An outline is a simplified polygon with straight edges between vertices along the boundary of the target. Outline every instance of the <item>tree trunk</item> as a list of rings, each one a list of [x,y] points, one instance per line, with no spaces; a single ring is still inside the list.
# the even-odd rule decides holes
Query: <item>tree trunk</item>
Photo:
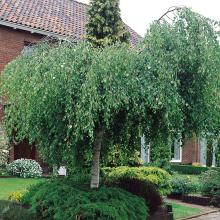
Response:
[[[93,190],[93,188],[98,188],[99,186],[99,182],[100,164],[100,154],[102,142],[103,140],[104,130],[103,128],[100,128],[96,131],[96,135],[93,147],[93,162],[91,172],[91,181],[90,186]]]

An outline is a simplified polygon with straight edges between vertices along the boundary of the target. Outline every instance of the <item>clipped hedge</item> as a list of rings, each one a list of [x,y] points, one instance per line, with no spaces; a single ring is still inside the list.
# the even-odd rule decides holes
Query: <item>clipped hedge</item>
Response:
[[[162,198],[159,193],[155,188],[155,186],[151,183],[149,182],[136,179],[128,178],[121,178],[123,179],[118,179],[117,182],[115,182],[114,181],[113,186],[117,186],[135,195],[143,198],[148,206],[149,206],[150,213],[154,213],[158,208],[163,203]]]
[[[123,190],[119,188],[107,187],[101,187],[96,190],[90,190],[92,189],[82,187],[81,185],[77,187],[72,181],[60,180],[54,180],[32,186],[29,191],[23,196],[22,201],[23,205],[31,206],[30,212],[36,215],[39,219],[70,220],[76,219],[81,220],[91,219],[98,220],[113,220],[117,219],[124,220],[130,219],[135,220],[146,220],[148,215],[148,209],[143,199]]]
[[[186,165],[172,164],[171,165],[171,170],[182,174],[195,175],[200,175],[200,174],[205,172],[211,169],[211,170],[215,170],[220,171],[220,167],[216,167],[212,168],[199,166]]]
[[[117,182],[117,180],[124,178],[136,179],[144,181],[149,182],[154,185],[157,191],[162,195],[166,195],[170,193],[171,191],[171,185],[170,181],[171,179],[171,175],[163,169],[155,167],[133,167],[121,166],[123,167],[119,167],[112,169],[112,171],[107,170],[107,172],[105,172],[106,178],[105,176],[105,181],[106,183]]]

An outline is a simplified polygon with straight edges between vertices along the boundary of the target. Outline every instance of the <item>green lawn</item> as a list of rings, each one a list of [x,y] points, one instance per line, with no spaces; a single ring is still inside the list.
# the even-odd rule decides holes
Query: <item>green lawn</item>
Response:
[[[184,218],[199,214],[202,211],[198,208],[195,208],[187,206],[181,205],[174,203],[172,203],[174,216],[174,219],[177,219]]]
[[[0,178],[0,200],[7,200],[10,193],[14,192],[15,191],[20,191],[24,190],[31,185],[38,183],[42,181],[45,181],[45,179],[32,179],[14,178]]]

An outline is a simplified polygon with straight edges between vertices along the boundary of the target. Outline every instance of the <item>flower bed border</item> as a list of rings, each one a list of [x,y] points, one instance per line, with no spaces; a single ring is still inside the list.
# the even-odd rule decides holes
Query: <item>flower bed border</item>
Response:
[[[179,200],[186,203],[194,204],[204,206],[209,206],[212,204],[210,204],[212,200],[212,198],[210,197],[208,197],[200,195],[180,195],[182,194],[172,195],[172,194],[167,196],[168,198],[173,199]]]
[[[211,201],[212,199],[211,197],[207,197],[199,195],[183,195],[182,197],[182,201],[186,203],[197,204],[197,205],[206,206],[210,206]]]

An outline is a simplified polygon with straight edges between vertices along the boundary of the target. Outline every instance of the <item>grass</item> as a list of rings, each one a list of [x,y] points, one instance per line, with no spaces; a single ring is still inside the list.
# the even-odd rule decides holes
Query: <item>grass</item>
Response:
[[[9,195],[13,192],[16,191],[21,191],[26,189],[31,185],[38,183],[42,181],[45,181],[45,179],[34,179],[12,178],[0,178],[0,200],[7,200]]]
[[[174,216],[174,219],[177,219],[184,218],[199,214],[202,211],[198,208],[190,207],[191,206],[186,206],[174,203],[172,203]]]

